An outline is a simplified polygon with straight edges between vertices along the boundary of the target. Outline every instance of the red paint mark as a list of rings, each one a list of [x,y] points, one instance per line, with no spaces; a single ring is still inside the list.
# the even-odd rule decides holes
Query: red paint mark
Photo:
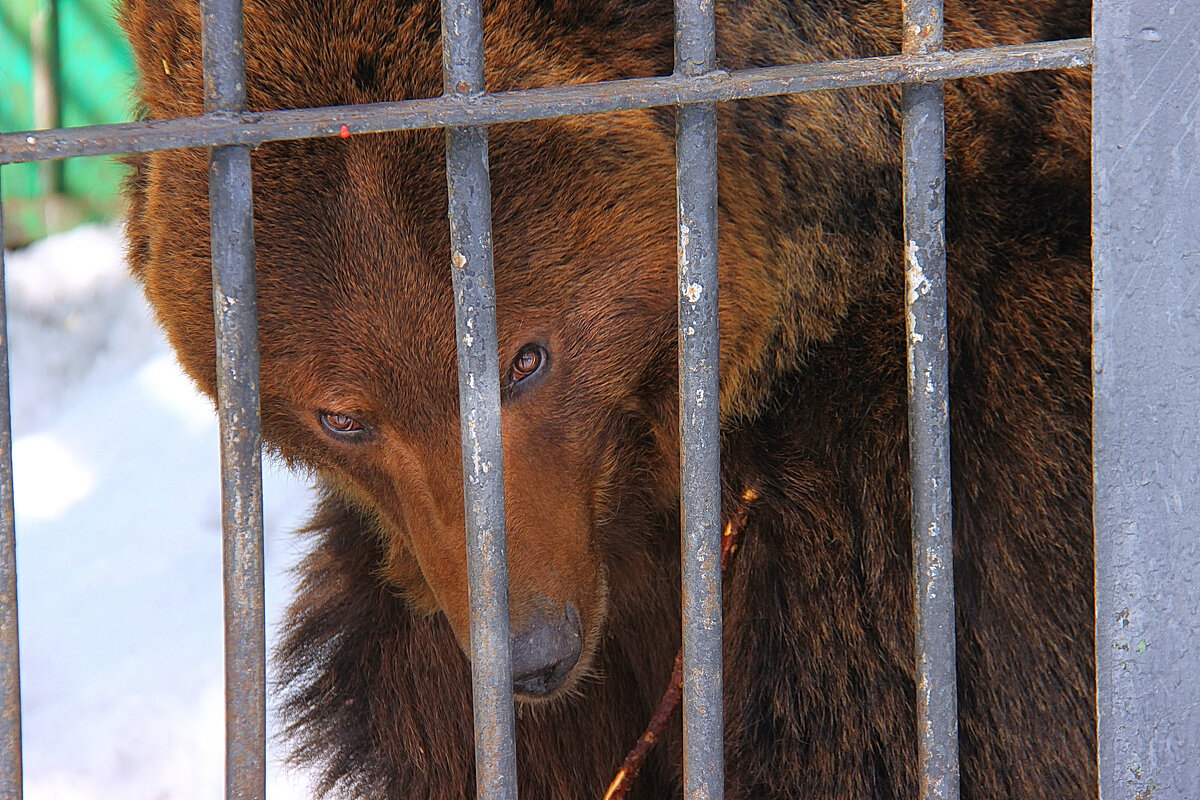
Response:
[[[350,134],[349,130],[348,125],[341,125],[339,136],[344,139],[349,138]]]

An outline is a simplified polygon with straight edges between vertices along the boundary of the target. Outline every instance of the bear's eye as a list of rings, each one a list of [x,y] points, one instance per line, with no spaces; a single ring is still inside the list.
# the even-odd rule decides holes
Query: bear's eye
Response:
[[[547,359],[547,354],[544,348],[536,344],[526,344],[519,350],[512,363],[509,371],[508,382],[509,386],[513,386],[529,378],[541,370]]]
[[[325,411],[318,414],[319,420],[324,430],[336,439],[343,441],[363,441],[372,437],[373,429],[350,416],[342,413]]]

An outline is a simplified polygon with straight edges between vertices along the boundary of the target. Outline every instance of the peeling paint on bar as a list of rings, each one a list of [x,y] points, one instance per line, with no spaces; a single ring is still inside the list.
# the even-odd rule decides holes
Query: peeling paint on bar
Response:
[[[462,441],[474,720],[477,797],[483,800],[514,800],[517,796],[505,511],[496,312],[492,250],[491,207],[487,129],[483,127],[449,127],[446,132],[448,208],[458,350],[459,399]],[[484,88],[482,10],[479,0],[442,0],[443,83],[446,100],[479,94]]]
[[[917,721],[920,800],[957,800],[959,792],[955,625],[951,534],[952,530],[948,400],[949,396],[945,230],[945,148],[943,91],[941,82],[904,85],[902,103],[906,284],[905,298],[908,351],[909,445],[913,543],[913,582],[916,611]],[[943,17],[942,0],[904,0],[903,50],[912,57],[934,53],[942,47]]]

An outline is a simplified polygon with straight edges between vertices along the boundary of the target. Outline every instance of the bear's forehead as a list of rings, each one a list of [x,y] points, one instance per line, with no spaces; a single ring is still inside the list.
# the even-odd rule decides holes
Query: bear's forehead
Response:
[[[439,347],[453,342],[452,270],[444,163],[445,135],[440,129],[363,135],[344,142],[280,143],[263,147],[256,157],[256,237],[265,306],[291,310],[298,304],[308,309],[339,308],[364,336],[406,329],[405,320],[425,316],[433,308],[445,322],[435,334]],[[586,127],[536,123],[491,131],[495,283],[498,299],[511,327],[535,323],[549,313],[569,310],[604,296],[618,306],[627,295],[663,294],[669,301],[673,268],[673,205],[669,171],[650,159],[629,176],[630,164],[603,164],[607,152],[626,138],[639,136],[627,120],[619,133],[610,133],[602,123],[589,121]],[[416,343],[424,352],[433,349],[433,339]]]
[[[276,307],[293,316],[297,307],[311,311],[303,321],[311,324],[326,315],[352,321],[369,336],[412,327],[405,322],[435,314],[449,321],[450,329],[438,338],[453,339],[453,273],[443,171],[426,165],[442,153],[413,136],[405,140],[376,142],[340,158],[303,160],[300,165],[310,179],[304,185],[274,183],[269,173],[255,184],[263,208],[256,223],[259,281],[266,311]],[[518,225],[496,225],[495,286],[507,305],[525,316],[544,308],[550,294],[563,295],[562,284],[585,287],[594,270],[586,258],[566,259],[545,240],[564,238],[551,221],[524,217]],[[297,168],[297,160],[284,158],[289,169]]]

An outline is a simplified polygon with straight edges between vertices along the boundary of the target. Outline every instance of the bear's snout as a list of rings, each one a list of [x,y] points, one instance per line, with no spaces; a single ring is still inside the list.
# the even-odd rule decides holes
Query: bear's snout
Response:
[[[521,629],[513,631],[511,638],[512,666],[514,692],[536,697],[546,696],[562,685],[578,661],[582,650],[582,639],[579,615],[574,605],[569,604],[552,612],[538,610]]]

